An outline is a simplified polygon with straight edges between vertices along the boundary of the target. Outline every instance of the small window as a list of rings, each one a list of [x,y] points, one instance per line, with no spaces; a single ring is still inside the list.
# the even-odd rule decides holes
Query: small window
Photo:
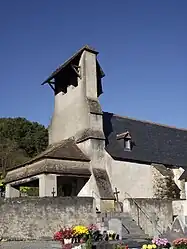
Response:
[[[129,131],[125,131],[127,132],[121,133],[116,135],[117,140],[124,140],[122,141],[124,145],[124,151],[131,151],[133,146],[136,144],[132,141],[131,134],[130,135]]]

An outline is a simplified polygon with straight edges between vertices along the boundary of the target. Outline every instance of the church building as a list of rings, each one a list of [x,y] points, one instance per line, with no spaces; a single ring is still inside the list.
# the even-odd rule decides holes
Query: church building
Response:
[[[21,165],[17,165],[7,172],[6,179],[6,197],[19,197],[19,186],[39,186],[39,196],[93,196],[96,200],[97,209],[110,208],[115,199],[122,203],[125,198],[163,198],[186,199],[187,191],[187,186],[185,182],[187,178],[185,170],[187,166],[187,130],[130,118],[103,111],[98,98],[103,92],[102,80],[104,73],[97,58],[98,52],[86,45],[51,74],[42,84],[50,86],[53,94],[55,103],[54,110],[49,130],[49,146],[45,151],[29,161]]]

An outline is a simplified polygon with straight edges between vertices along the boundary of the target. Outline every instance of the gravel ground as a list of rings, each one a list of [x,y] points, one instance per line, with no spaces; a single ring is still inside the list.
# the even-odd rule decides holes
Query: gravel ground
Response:
[[[21,241],[13,241],[9,242],[0,242],[0,249],[61,249],[61,247],[60,243],[52,241],[35,241],[31,242]]]
[[[59,242],[51,241],[10,241],[6,242],[0,242],[0,249],[61,249],[61,245]],[[126,244],[128,244],[129,248],[133,249],[134,248],[138,249],[139,247],[140,249],[143,243],[144,245],[145,241],[139,240],[124,240],[126,241],[122,241]],[[102,243],[97,244],[97,249],[113,249],[113,245],[120,242],[114,242]]]

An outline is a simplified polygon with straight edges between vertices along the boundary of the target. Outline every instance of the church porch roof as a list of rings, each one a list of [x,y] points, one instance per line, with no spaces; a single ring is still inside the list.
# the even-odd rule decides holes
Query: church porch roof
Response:
[[[71,139],[63,140],[61,142],[50,145],[46,150],[35,157],[24,163],[11,168],[9,171],[13,170],[13,169],[22,167],[38,161],[42,159],[54,159],[69,160],[78,161],[89,162],[90,160],[80,149],[76,144],[74,140],[74,139],[69,138]]]
[[[68,176],[84,177],[88,177],[91,175],[89,162],[77,161],[62,160],[56,159],[42,159],[42,160],[17,168],[14,169],[10,171],[8,171],[5,179],[5,183],[9,183],[24,179],[30,177],[36,176],[44,173],[45,174],[56,174]]]

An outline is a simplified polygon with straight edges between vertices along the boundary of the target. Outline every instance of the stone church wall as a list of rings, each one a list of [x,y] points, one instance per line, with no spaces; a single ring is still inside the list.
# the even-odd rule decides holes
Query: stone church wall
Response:
[[[90,197],[61,197],[33,198],[20,198],[4,199],[0,199],[0,238],[5,238],[13,240],[26,240],[32,239],[36,240],[43,239],[52,239],[54,232],[58,230],[62,226],[69,226],[77,224],[88,225],[94,222],[95,218],[95,206],[94,199]]]
[[[180,177],[184,171],[184,169],[180,167],[180,168],[175,167],[177,168],[173,169],[172,170],[174,176],[174,180],[176,184],[181,191],[180,192],[180,198],[182,199],[186,199],[185,186],[185,180],[179,180]]]
[[[173,171],[167,168],[163,165],[153,165],[152,168],[153,178],[154,192],[154,196],[155,198],[164,199],[162,198],[169,199],[180,199],[180,194],[181,190],[177,185],[174,179],[174,176]]]
[[[129,196],[135,198],[152,198],[153,196],[152,172],[150,165],[142,164],[127,162],[117,161],[113,159],[108,155],[107,158],[106,165],[109,176],[110,177],[113,188],[114,189],[115,187],[120,191],[119,196],[119,200],[122,201]]]
[[[105,164],[114,190],[116,187],[119,191],[119,199],[122,203],[125,198],[133,197],[131,198],[152,198],[163,199],[161,198],[170,199],[177,199],[185,197],[184,192],[184,183],[181,181],[176,181],[177,177],[179,177],[181,173],[178,169],[175,170],[166,168],[164,165],[154,165],[142,164],[133,162],[119,161],[112,159],[109,154],[106,153],[105,158]]]

